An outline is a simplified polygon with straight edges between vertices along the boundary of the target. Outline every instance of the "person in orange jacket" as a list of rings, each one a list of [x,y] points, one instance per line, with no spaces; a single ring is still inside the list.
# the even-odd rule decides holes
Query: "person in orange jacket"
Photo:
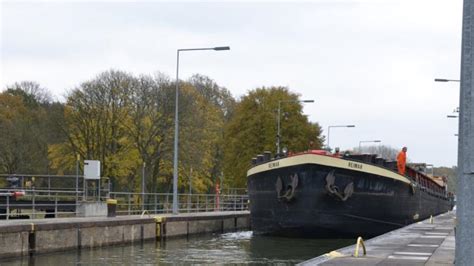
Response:
[[[406,157],[407,147],[403,147],[401,151],[399,153],[397,157],[397,166],[399,174],[404,175],[405,175]]]

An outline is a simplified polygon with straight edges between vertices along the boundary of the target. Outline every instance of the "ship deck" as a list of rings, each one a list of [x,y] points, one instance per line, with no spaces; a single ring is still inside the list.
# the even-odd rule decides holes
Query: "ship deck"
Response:
[[[454,265],[455,247],[455,212],[448,212],[434,217],[432,221],[428,219],[390,232],[371,239],[364,243],[368,254],[364,255],[361,247],[359,251],[359,257],[354,257],[355,245],[343,248],[301,263],[297,265]]]

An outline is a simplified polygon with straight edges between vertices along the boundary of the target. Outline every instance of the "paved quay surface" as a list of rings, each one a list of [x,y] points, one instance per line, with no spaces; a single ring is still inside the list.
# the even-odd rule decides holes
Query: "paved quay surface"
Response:
[[[204,218],[228,216],[241,215],[249,215],[249,211],[214,211],[210,212],[196,212],[190,213],[168,214],[170,213],[162,214],[150,214],[146,213],[143,215],[119,215],[115,217],[77,217],[55,218],[27,219],[15,220],[17,219],[9,220],[0,220],[0,227],[8,226],[13,225],[30,225],[31,223],[38,224],[68,223],[92,222],[117,221],[123,221],[133,219],[147,219],[156,217],[175,218],[183,219]]]
[[[29,225],[33,224],[37,225],[44,224],[73,223],[95,222],[118,221],[124,221],[134,219],[132,220],[143,219],[149,219],[148,215],[144,215],[143,217],[139,215],[134,215],[132,216],[127,216],[105,217],[78,217],[56,218],[29,219],[13,220],[0,220],[0,228],[5,227],[23,225]]]
[[[454,237],[455,212],[450,212],[433,217],[433,223],[428,219],[379,236],[366,241],[365,244],[367,251],[367,255],[363,256],[362,247],[359,251],[359,257],[354,257],[355,245],[349,246],[307,261],[303,262],[297,265],[417,265],[454,265],[455,235]]]

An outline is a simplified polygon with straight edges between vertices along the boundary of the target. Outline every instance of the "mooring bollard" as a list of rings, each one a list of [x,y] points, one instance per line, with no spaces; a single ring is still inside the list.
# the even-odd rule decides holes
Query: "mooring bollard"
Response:
[[[354,257],[359,257],[359,252],[360,246],[362,246],[363,252],[364,257],[367,254],[365,244],[362,237],[358,237],[356,244],[356,248],[354,253]]]
[[[113,199],[107,199],[106,204],[107,202],[107,217],[114,217],[116,216],[117,200]]]
[[[166,217],[165,217],[158,216],[154,217],[156,224],[156,239],[158,239],[163,240],[163,239],[165,236],[165,232],[164,228],[166,221]]]

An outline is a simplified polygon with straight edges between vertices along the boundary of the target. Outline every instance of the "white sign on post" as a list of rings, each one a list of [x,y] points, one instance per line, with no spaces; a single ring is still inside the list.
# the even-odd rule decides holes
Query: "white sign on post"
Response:
[[[84,163],[84,179],[89,180],[99,180],[100,178],[100,161],[94,160],[85,160]]]

